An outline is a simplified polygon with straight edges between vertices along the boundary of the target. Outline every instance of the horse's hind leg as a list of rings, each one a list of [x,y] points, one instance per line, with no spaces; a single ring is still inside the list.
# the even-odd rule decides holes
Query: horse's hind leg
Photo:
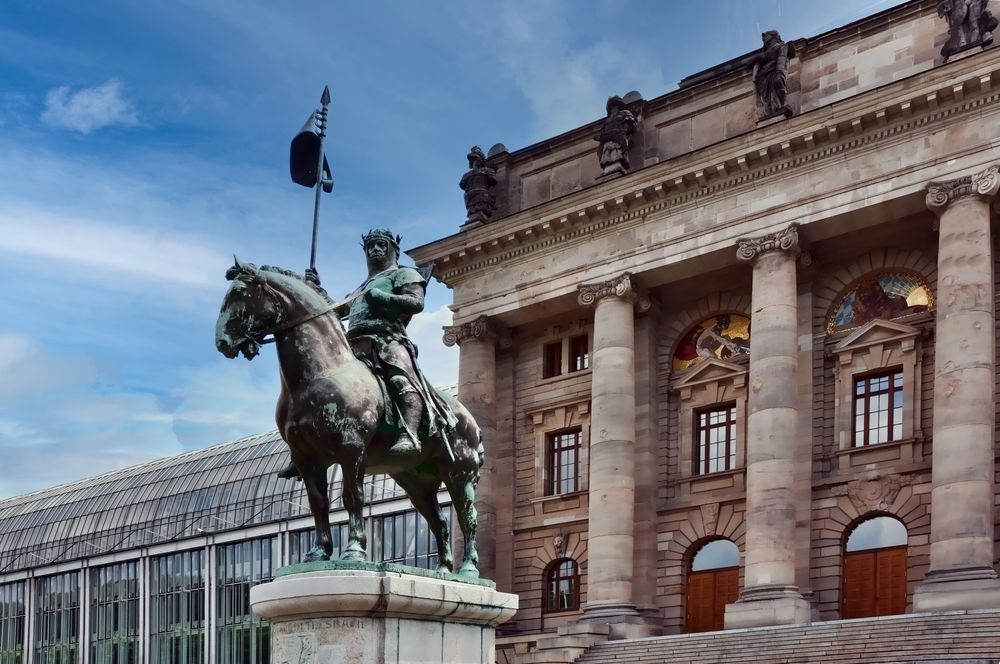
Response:
[[[343,478],[343,486],[342,497],[344,506],[348,513],[348,541],[340,557],[341,560],[354,561],[361,561],[366,560],[367,537],[364,526],[363,517],[364,497],[363,499],[364,471],[363,442],[349,443],[345,441],[340,461]]]
[[[461,576],[479,578],[478,553],[476,545],[477,512],[475,506],[475,473],[464,472],[446,476],[445,483],[450,493],[464,540],[464,553],[462,565],[457,573]]]
[[[332,544],[329,515],[329,503],[327,473],[326,468],[309,467],[302,475],[308,498],[311,511],[314,517],[316,533],[316,546],[306,554],[303,561],[328,560],[332,553]]]
[[[453,560],[448,523],[444,518],[437,496],[438,489],[441,483],[439,478],[426,475],[421,475],[414,472],[406,472],[391,475],[397,483],[406,492],[419,514],[423,516],[436,539],[439,563],[437,570],[451,572],[453,568]]]

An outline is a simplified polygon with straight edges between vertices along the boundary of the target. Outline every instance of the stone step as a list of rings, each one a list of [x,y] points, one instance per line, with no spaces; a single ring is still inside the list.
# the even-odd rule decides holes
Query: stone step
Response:
[[[943,661],[953,664],[968,662],[1000,664],[1000,610],[958,611],[935,614],[923,614],[856,620],[833,621],[797,626],[757,628],[606,642],[595,645],[576,660],[577,664],[611,664],[655,662],[666,664],[726,664],[740,662],[755,664],[834,664],[850,662],[868,664],[926,664]]]

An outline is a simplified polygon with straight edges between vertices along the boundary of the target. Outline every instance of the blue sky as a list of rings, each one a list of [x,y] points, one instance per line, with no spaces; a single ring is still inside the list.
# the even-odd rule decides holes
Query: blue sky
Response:
[[[503,142],[511,151],[601,117],[606,97],[636,89],[649,99],[674,89],[680,78],[760,46],[760,31],[777,28],[786,39],[811,36],[895,4],[890,0],[718,0],[708,3],[543,0],[494,3],[450,2],[280,3],[261,0],[7,1],[0,19],[0,436],[0,496],[16,494],[271,429],[278,386],[276,362],[269,347],[255,362],[225,359],[214,350],[214,324],[232,257],[302,270],[308,262],[312,193],[291,183],[287,173],[288,142],[315,106],[325,83],[334,95],[327,152],[337,184],[323,202],[317,267],[332,295],[347,294],[365,275],[358,239],[370,227],[392,227],[410,248],[456,232],[465,215],[459,181],[470,145]],[[456,381],[457,351],[442,347],[440,327],[450,321],[450,290],[436,282],[429,289],[426,311],[410,324],[426,372],[437,385]]]

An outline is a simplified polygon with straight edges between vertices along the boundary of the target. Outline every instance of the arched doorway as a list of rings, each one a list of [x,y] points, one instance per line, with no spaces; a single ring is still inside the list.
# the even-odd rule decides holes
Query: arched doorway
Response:
[[[907,532],[905,526],[894,517],[878,516],[860,522],[849,534],[845,542],[843,563],[842,608],[841,614],[843,619],[892,615],[906,613],[907,573]]]
[[[732,541],[725,539],[716,539],[706,543],[697,550],[692,558],[687,580],[686,615],[686,631],[690,633],[696,632],[715,631],[724,629],[725,606],[738,598],[740,553],[738,548]]]

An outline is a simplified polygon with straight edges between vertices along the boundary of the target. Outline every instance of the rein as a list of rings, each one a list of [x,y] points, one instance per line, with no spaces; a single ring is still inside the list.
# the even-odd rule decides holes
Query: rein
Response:
[[[326,314],[337,308],[337,304],[332,304],[318,311],[305,314],[289,321],[285,322],[275,329],[261,333],[261,337],[260,344],[267,344],[276,342],[275,335],[293,328]],[[270,338],[265,339],[266,335],[271,335]]]

